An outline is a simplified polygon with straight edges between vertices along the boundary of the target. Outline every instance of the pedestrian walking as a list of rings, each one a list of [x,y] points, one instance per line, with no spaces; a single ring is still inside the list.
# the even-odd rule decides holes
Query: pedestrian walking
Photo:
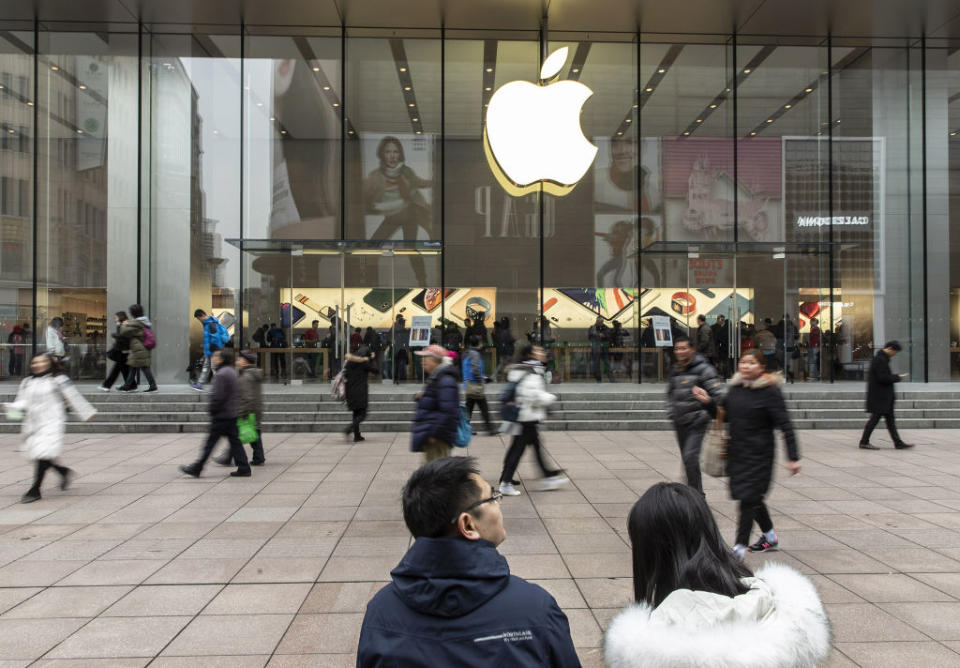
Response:
[[[33,357],[30,362],[30,375],[21,381],[15,400],[11,403],[3,404],[9,418],[23,416],[21,432],[24,439],[24,450],[35,463],[34,483],[21,499],[22,504],[40,500],[42,483],[48,469],[53,468],[61,476],[60,489],[67,490],[74,472],[57,461],[62,452],[67,408],[71,409],[84,421],[91,419],[97,412],[75,388],[64,373],[59,361],[47,352]]]
[[[811,580],[785,564],[767,563],[755,573],[733,558],[703,497],[679,483],[656,483],[635,503],[628,520],[628,531],[632,546],[634,603],[613,619],[604,638],[604,660],[609,668],[643,668],[677,666],[701,666],[741,668],[815,668],[825,662],[831,650],[831,630],[824,607]]]
[[[251,465],[261,466],[266,462],[265,458],[262,437],[263,413],[263,398],[262,394],[263,372],[259,369],[257,354],[248,350],[240,351],[235,363],[238,377],[237,386],[237,413],[238,419],[246,418],[251,414],[255,415],[256,431],[256,439],[251,443],[252,453]],[[234,462],[229,446],[223,456],[215,459],[216,463],[225,466],[231,466]]]
[[[414,354],[420,356],[426,379],[424,387],[416,396],[416,409],[413,421],[411,452],[423,452],[427,462],[449,456],[456,434],[460,418],[459,399],[459,372],[453,364],[444,364],[448,351],[441,346],[430,345]]]
[[[115,315],[115,331],[112,335],[113,343],[106,356],[114,363],[106,379],[98,388],[102,391],[109,392],[119,378],[123,378],[122,388],[129,380],[130,369],[127,363],[127,357],[129,350],[129,340],[120,334],[122,326],[129,319],[125,311],[118,311]]]
[[[489,408],[484,389],[484,384],[489,381],[485,374],[484,362],[481,351],[481,338],[476,334],[472,334],[468,341],[469,347],[462,363],[462,371],[464,390],[466,400],[467,420],[471,419],[474,406],[478,406],[484,421],[484,428],[491,437],[497,434],[491,422]]]
[[[238,412],[238,376],[232,365],[233,357],[229,351],[217,350],[211,356],[211,365],[214,370],[213,383],[208,406],[208,410],[211,418],[209,433],[198,460],[188,465],[181,465],[178,470],[193,477],[199,477],[205,464],[222,436],[228,439],[232,459],[237,465],[238,469],[229,474],[235,477],[251,477],[251,469],[243,446],[239,439],[237,422]]]
[[[8,337],[8,344],[10,344],[10,354],[8,366],[9,375],[13,378],[24,376],[24,369],[26,336],[23,328],[16,324]]]
[[[792,476],[800,471],[800,457],[795,433],[780,388],[783,383],[783,375],[767,373],[765,357],[760,350],[752,350],[740,358],[737,374],[732,378],[724,401],[725,417],[728,425],[727,464],[731,497],[740,502],[738,526],[734,549],[735,557],[742,559],[747,551],[760,552],[778,550],[778,538],[764,500],[772,481],[776,442],[774,430],[779,429],[784,436],[787,459],[786,466]],[[696,399],[707,404],[715,401],[702,388],[693,390]],[[756,543],[750,545],[749,541],[754,520],[759,525],[762,535]]]
[[[712,418],[716,416],[716,410],[722,403],[725,392],[724,381],[704,356],[695,350],[689,338],[685,336],[674,337],[674,350],[675,362],[671,368],[667,391],[667,414],[675,429],[688,485],[703,494],[700,466],[700,451],[706,431]],[[697,400],[692,390],[698,387],[706,390],[714,401],[705,404]]]
[[[870,438],[881,417],[884,418],[888,431],[896,449],[910,449],[914,445],[904,442],[897,430],[894,415],[895,394],[894,385],[904,379],[908,374],[893,374],[890,368],[890,360],[902,350],[901,344],[896,339],[886,343],[876,355],[869,369],[866,407],[866,411],[871,414],[863,431],[859,445],[860,449],[876,450],[881,449],[870,443]]]
[[[591,350],[591,367],[592,373],[597,383],[602,382],[602,373],[606,366],[608,375],[610,381],[613,382],[612,374],[609,364],[609,329],[605,324],[602,317],[598,316],[594,324],[588,330],[588,338]]]
[[[365,440],[360,431],[360,425],[366,419],[369,402],[369,375],[378,372],[375,363],[375,354],[365,345],[361,345],[355,353],[347,353],[344,368],[346,404],[352,415],[351,424],[343,431],[347,437],[352,433],[354,442],[360,442]]]
[[[152,324],[144,314],[143,306],[134,304],[129,307],[131,318],[125,321],[120,328],[120,336],[126,340],[128,345],[127,358],[127,364],[129,370],[126,382],[120,389],[121,392],[133,392],[136,386],[139,373],[143,373],[149,385],[144,393],[155,392],[159,389],[151,372],[152,350],[155,345],[155,340],[152,330]]]
[[[191,387],[198,391],[204,391],[203,385],[208,383],[213,374],[212,353],[226,346],[230,338],[228,331],[213,314],[208,315],[201,309],[195,309],[194,318],[201,324],[203,333],[203,360],[199,378],[192,378]]]
[[[528,445],[534,449],[535,457],[542,474],[541,490],[555,489],[568,481],[562,470],[550,468],[544,457],[539,432],[539,425],[546,420],[548,407],[556,400],[556,396],[546,391],[545,366],[547,356],[545,348],[525,342],[518,350],[518,363],[509,370],[507,378],[512,387],[518,412],[516,421],[509,424],[506,431],[514,437],[507,451],[499,481],[499,491],[506,496],[518,496],[521,492],[516,487],[519,483],[513,479],[524,451]]]

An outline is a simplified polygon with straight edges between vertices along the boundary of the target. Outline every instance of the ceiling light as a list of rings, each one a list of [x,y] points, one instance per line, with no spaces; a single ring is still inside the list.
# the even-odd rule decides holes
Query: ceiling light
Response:
[[[263,102],[258,102],[260,101],[256,102],[256,106],[261,107],[263,106]]]
[[[489,91],[488,92],[492,90],[492,87],[485,87],[485,91]]]
[[[13,134],[15,134],[15,130],[14,129],[10,129],[9,128],[8,133]]]
[[[324,85],[323,88],[323,90],[328,91],[330,90],[330,86],[328,85]]]
[[[413,103],[409,103],[408,106],[409,107],[413,108],[414,106],[415,108],[415,104]]]
[[[637,109],[639,105],[635,104],[633,106],[634,109]]]
[[[404,89],[405,91],[409,91],[413,89],[412,88],[411,86],[405,86]]]
[[[689,131],[687,131],[683,133],[684,136],[688,136],[690,134]]]
[[[751,73],[752,70],[748,68],[746,69],[744,69],[744,74],[748,74]]]
[[[287,131],[285,130],[281,130],[281,134],[285,135],[286,133],[287,135]]]
[[[29,106],[33,106],[33,102],[32,101],[28,101],[26,104]]]
[[[416,133],[418,135],[422,134],[421,133],[421,131],[417,130]]]
[[[580,70],[577,68],[573,68],[572,71],[574,73],[579,73]]]
[[[711,104],[710,107],[711,109],[715,109],[717,106],[717,104]]]
[[[407,70],[407,68],[405,67],[400,67],[399,70],[401,72],[406,72]]]
[[[53,71],[58,71],[59,69],[59,67],[55,65],[52,65],[50,69]]]
[[[349,134],[354,134],[354,131],[353,130],[349,130],[348,133]]]
[[[754,131],[753,131],[749,134],[752,136],[756,136],[757,133]]]
[[[334,102],[332,105],[332,106],[336,108],[337,107],[339,107],[339,103]]]
[[[658,73],[662,74],[666,72],[666,69],[664,68],[659,68],[658,71]]]
[[[652,87],[648,87],[644,90],[649,93],[653,91],[653,89]]]
[[[219,130],[215,130],[217,129],[213,130],[213,134],[215,135],[219,135]]]
[[[87,86],[82,84],[80,84],[79,87],[80,90],[86,90],[87,88]]]
[[[783,107],[786,109],[790,109],[792,105],[788,104],[787,104]]]
[[[702,119],[696,119],[696,120],[697,123],[701,123],[702,121]]]
[[[767,118],[766,123],[772,123],[773,121],[773,119],[768,119]]]
[[[419,118],[418,117],[415,117],[413,118],[412,119],[413,122],[418,122],[419,120]]]
[[[618,135],[622,135],[623,133],[622,131],[618,131],[617,134]]]
[[[315,66],[311,69],[315,72],[319,72],[320,70],[321,69],[317,66]]]
[[[731,89],[730,88],[726,88],[725,91],[726,92],[731,92]]]
[[[78,129],[75,131],[79,134],[83,134],[83,130],[82,129]]]
[[[842,120],[838,119],[835,122],[838,124],[842,122],[840,121]]]
[[[624,122],[628,123],[632,122],[632,119],[628,118],[624,120],[626,121]]]
[[[487,67],[485,71],[489,73],[492,72],[493,72],[493,68],[491,67]]]
[[[271,116],[270,118],[269,116],[269,121],[274,121],[277,119],[273,116]]]
[[[808,88],[805,89],[806,94],[807,93],[809,93],[813,91],[813,89],[808,87]]]
[[[0,85],[0,89],[3,89],[4,87],[1,83]]]

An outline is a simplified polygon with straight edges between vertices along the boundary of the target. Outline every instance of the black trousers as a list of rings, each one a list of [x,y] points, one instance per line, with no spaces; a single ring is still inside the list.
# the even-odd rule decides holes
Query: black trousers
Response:
[[[262,435],[259,429],[257,429],[257,439],[251,444],[252,450],[252,463],[261,463],[265,462],[265,458],[262,440]],[[230,463],[236,463],[232,456],[232,452],[229,448],[225,456],[230,458]]]
[[[702,443],[706,432],[706,425],[687,427],[675,426],[679,447],[688,485],[703,494],[702,477],[700,469],[700,455]]]
[[[773,524],[762,497],[757,499],[741,500],[739,506],[739,518],[736,539],[736,544],[748,546],[753,522],[756,521],[760,527],[761,531],[765,533],[773,529]]]
[[[48,469],[53,468],[64,478],[70,469],[66,467],[56,464],[54,460],[48,459],[37,459],[35,466],[35,476],[33,484],[28,493],[33,494],[40,492],[41,485]]]
[[[488,432],[492,432],[493,428],[491,423],[488,403],[486,397],[466,397],[466,405],[468,421],[472,418],[473,407],[478,405],[484,422],[485,428]]]
[[[19,353],[13,352],[10,356],[8,366],[9,375],[13,377],[18,377],[23,375],[24,369],[25,353]]]
[[[139,374],[142,372],[146,378],[150,388],[156,388],[156,382],[151,371],[150,367],[129,367],[127,379],[122,388],[123,389],[132,389],[136,387],[139,381]]]
[[[365,420],[367,413],[367,409],[365,408],[352,409],[352,420],[351,425],[347,430],[347,434],[352,430],[355,438],[359,438],[361,436],[360,429],[360,424]]]
[[[129,379],[130,369],[125,362],[115,362],[111,370],[103,384],[103,387],[112,388],[118,379],[121,375],[124,381],[122,386],[127,386]]]
[[[511,444],[505,456],[504,465],[500,478],[501,482],[508,483],[512,480],[526,447],[530,444],[534,449],[536,460],[545,478],[558,474],[556,470],[549,468],[543,456],[537,422],[521,422],[522,429],[521,433],[514,436]]]
[[[874,429],[878,424],[881,418],[884,418],[889,433],[894,443],[898,444],[903,442],[897,430],[893,411],[886,413],[872,413],[864,429],[860,442],[861,444],[868,443]]]
[[[239,439],[236,418],[219,419],[211,419],[209,433],[199,460],[194,464],[201,469],[212,453],[220,438],[224,437],[228,439],[230,450],[229,454],[240,470],[249,469],[249,462],[244,448]]]

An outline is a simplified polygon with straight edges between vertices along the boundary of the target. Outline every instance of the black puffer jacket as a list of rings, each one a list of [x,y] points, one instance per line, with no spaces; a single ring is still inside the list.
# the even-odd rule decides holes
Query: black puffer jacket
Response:
[[[368,375],[376,371],[375,366],[370,361],[356,362],[351,359],[344,365],[345,383],[345,394],[347,407],[351,410],[365,410],[368,406],[369,388]]]
[[[787,456],[790,461],[799,461],[800,457],[794,430],[779,387],[782,382],[782,375],[765,374],[747,386],[738,374],[731,380],[725,403],[726,417],[729,427],[729,438],[727,460],[731,496],[738,500],[759,498],[766,495],[772,480],[776,443],[774,429],[780,429],[785,437]]]
[[[900,376],[891,372],[890,365],[890,357],[882,350],[877,353],[869,369],[866,408],[867,413],[884,414],[891,413],[894,407],[895,397],[895,389],[894,384],[901,381]]]
[[[717,405],[723,405],[726,388],[724,381],[717,373],[714,367],[697,353],[690,364],[684,367],[675,363],[671,369],[667,392],[667,410],[669,419],[678,427],[689,428],[707,424],[716,411]],[[712,404],[703,404],[692,395],[692,388],[698,385],[708,392],[713,400]]]

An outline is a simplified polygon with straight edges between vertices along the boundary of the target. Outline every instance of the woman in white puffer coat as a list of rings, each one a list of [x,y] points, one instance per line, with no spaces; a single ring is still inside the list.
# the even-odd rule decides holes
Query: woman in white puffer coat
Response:
[[[73,472],[68,468],[59,464],[55,459],[62,453],[67,405],[86,422],[97,412],[72,385],[59,364],[51,355],[44,353],[33,357],[30,364],[31,375],[21,382],[15,401],[4,406],[8,414],[22,413],[24,417],[21,431],[27,456],[36,461],[34,484],[21,499],[21,503],[29,503],[41,499],[40,488],[47,470],[53,467],[61,476],[61,489],[67,489]]]
[[[615,617],[605,636],[605,661],[613,668],[815,668],[825,660],[830,650],[830,625],[814,585],[804,576],[786,565],[766,564],[753,575],[723,541],[705,499],[693,489],[677,483],[659,483],[650,488],[634,506],[627,523],[633,550],[634,604]]]

